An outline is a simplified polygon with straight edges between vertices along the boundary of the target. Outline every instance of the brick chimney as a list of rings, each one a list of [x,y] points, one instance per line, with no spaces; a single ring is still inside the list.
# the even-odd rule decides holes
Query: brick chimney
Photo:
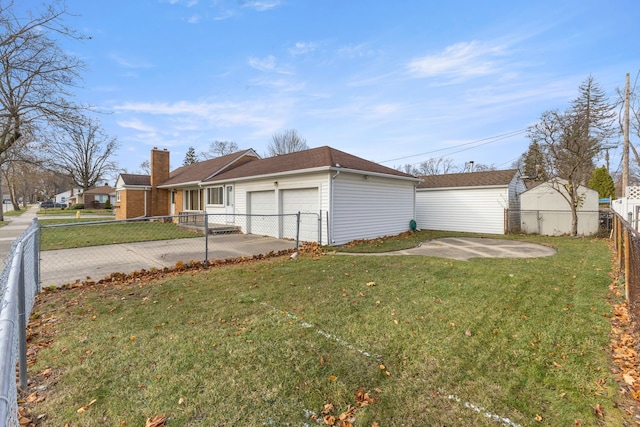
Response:
[[[165,189],[158,189],[157,186],[167,181],[170,176],[170,154],[167,149],[159,150],[156,146],[151,150],[150,169],[150,183],[152,188],[151,193],[151,208],[149,214],[151,216],[159,216],[168,215],[170,211],[169,202],[169,190]]]

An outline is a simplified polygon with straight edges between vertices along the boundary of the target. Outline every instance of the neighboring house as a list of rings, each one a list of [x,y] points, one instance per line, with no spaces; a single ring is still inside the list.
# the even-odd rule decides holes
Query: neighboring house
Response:
[[[131,174],[120,174],[116,180],[115,191],[115,205],[114,203],[116,219],[122,219],[152,216],[151,211],[151,187],[149,175]],[[156,212],[156,216],[161,215]]]
[[[114,188],[105,183],[104,185],[98,186],[85,191],[77,197],[77,203],[84,204],[85,208],[104,208],[107,200],[110,200],[111,206],[114,206],[115,198],[115,192]]]
[[[64,204],[68,206],[70,206],[75,203],[75,199],[76,195],[80,193],[82,189],[75,188],[55,195],[55,202],[58,203]]]
[[[521,230],[525,233],[548,235],[566,235],[571,234],[572,222],[571,207],[567,201],[568,193],[564,186],[567,181],[559,178],[542,183],[528,190],[521,195]],[[583,199],[578,209],[578,235],[592,235],[598,232],[599,226],[599,199],[598,192],[584,186],[579,186],[578,193]]]
[[[128,177],[120,175],[116,188],[119,199],[116,203],[116,218],[122,219],[140,215],[140,204],[145,200],[147,204],[146,216],[187,213],[208,213],[221,215],[209,221],[219,221],[223,216],[226,222],[239,226],[243,232],[290,238],[296,237],[291,229],[279,228],[263,229],[246,214],[265,216],[303,212],[300,240],[336,244],[343,244],[356,239],[366,239],[396,234],[408,230],[415,213],[415,186],[419,180],[411,175],[380,165],[327,146],[263,159],[252,149],[181,167],[169,173],[169,151],[154,148],[151,153],[151,175],[147,186],[141,177],[137,188]],[[141,199],[135,192],[143,192],[147,195]],[[139,206],[134,216],[133,205]]]
[[[423,180],[416,187],[416,220],[418,228],[422,229],[499,234],[506,234],[508,230],[508,222],[519,221],[517,215],[520,208],[519,197],[526,189],[517,168],[508,170],[473,172],[425,176],[419,177]],[[507,212],[511,213],[509,219]]]

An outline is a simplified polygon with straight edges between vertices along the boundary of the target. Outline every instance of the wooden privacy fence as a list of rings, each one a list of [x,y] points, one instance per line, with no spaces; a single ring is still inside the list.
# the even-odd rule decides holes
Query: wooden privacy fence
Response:
[[[624,275],[624,282],[625,296],[629,303],[629,310],[634,320],[640,320],[640,233],[628,222],[616,213],[613,218],[613,224],[612,235],[617,254],[618,266],[620,270]]]

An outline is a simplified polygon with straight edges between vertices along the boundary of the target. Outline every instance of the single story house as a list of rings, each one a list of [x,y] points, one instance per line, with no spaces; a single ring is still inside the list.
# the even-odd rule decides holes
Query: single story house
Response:
[[[529,189],[521,195],[521,230],[525,233],[547,235],[564,235],[571,234],[572,222],[571,207],[567,201],[568,193],[565,187],[566,180],[556,178]],[[599,196],[597,191],[581,185],[578,188],[578,193],[582,198],[582,202],[578,209],[578,235],[592,235],[598,232],[599,226]]]
[[[103,185],[94,187],[79,194],[76,199],[78,203],[84,204],[85,208],[104,208],[108,199],[110,203],[113,207],[115,200],[115,189],[106,183]]]
[[[396,234],[409,229],[411,220],[415,218],[415,186],[420,180],[413,176],[346,153],[327,146],[262,159],[254,150],[250,149],[185,166],[169,172],[169,151],[154,148],[151,153],[151,174],[148,181],[143,176],[119,175],[116,186],[116,219],[140,216],[175,215],[206,212],[212,215],[210,222],[224,221],[237,226],[245,233],[265,234],[281,238],[293,238],[295,231],[282,225],[285,220],[267,227],[258,217],[301,213],[300,240],[336,245],[359,239],[367,239]]]
[[[517,169],[473,172],[423,176],[416,189],[416,220],[418,229],[424,229],[497,234],[506,234],[513,223],[519,224],[518,214],[520,207],[519,195],[526,190],[525,186]]]
[[[55,202],[58,203],[64,204],[68,206],[75,202],[75,196],[80,193],[81,193],[81,189],[77,188],[73,188],[73,189],[65,191],[66,192],[59,193],[55,195]]]

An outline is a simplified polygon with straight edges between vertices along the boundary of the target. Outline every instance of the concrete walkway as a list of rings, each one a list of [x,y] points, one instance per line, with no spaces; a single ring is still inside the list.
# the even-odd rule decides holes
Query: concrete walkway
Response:
[[[431,240],[423,243],[417,247],[405,250],[374,254],[340,253],[344,255],[372,255],[377,256],[400,255],[416,255],[429,256],[462,260],[468,260],[472,258],[521,258],[544,257],[555,255],[556,250],[547,246],[526,242],[502,239],[455,237],[449,237]]]
[[[10,216],[5,216],[4,218],[8,223],[7,225],[0,227],[0,259],[2,263],[2,267],[4,267],[5,260],[10,250],[13,243],[33,222],[39,209],[39,205],[33,205],[24,213],[19,216],[12,217]]]

